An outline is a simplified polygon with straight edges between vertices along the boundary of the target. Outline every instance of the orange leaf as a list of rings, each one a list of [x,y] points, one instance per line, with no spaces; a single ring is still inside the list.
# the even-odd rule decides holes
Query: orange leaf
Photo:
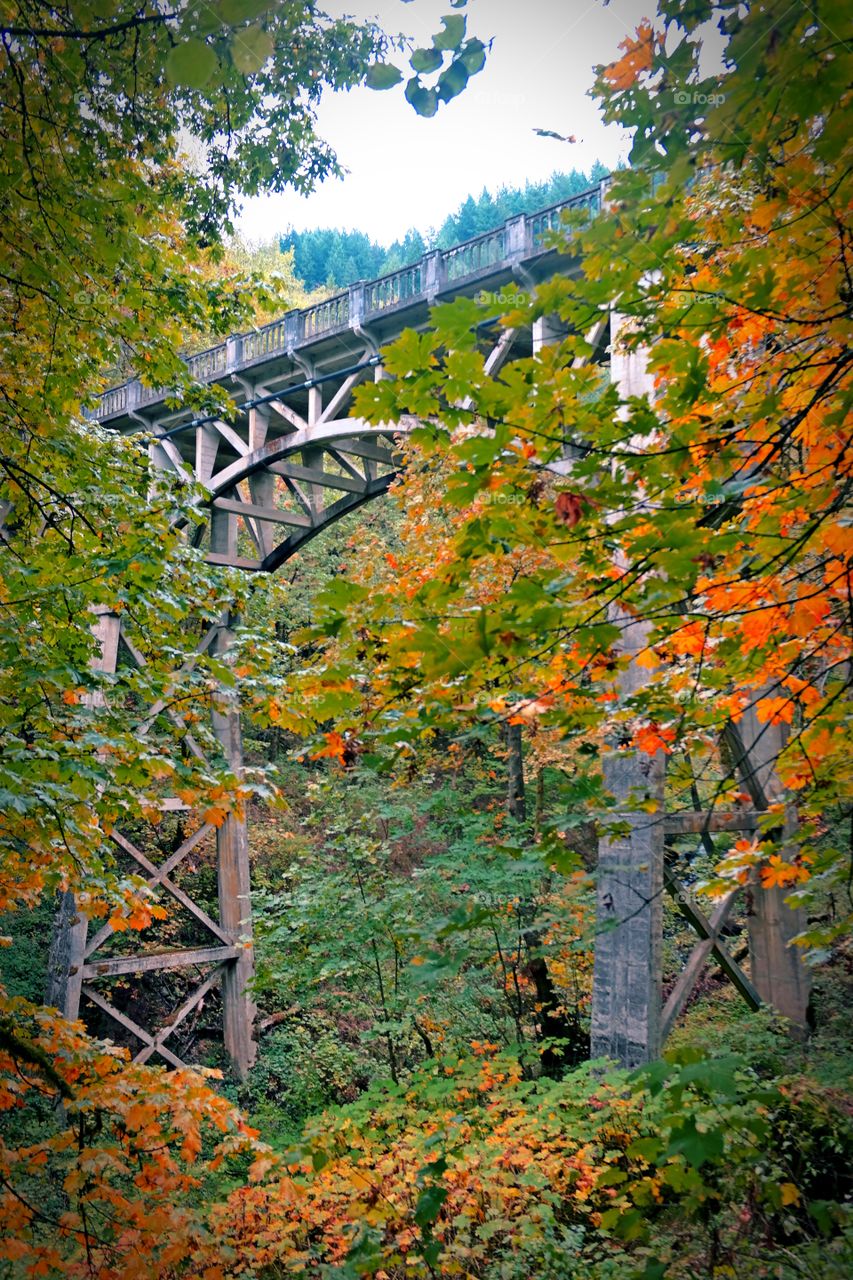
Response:
[[[784,696],[778,696],[760,699],[756,705],[756,714],[759,720],[763,723],[777,724],[782,723],[791,723],[794,711],[794,702],[792,698]]]
[[[584,507],[583,499],[576,494],[569,492],[561,492],[557,497],[555,503],[555,511],[557,518],[569,528],[574,527],[580,520]]]
[[[647,725],[640,728],[634,733],[634,742],[638,749],[648,754],[653,755],[660,751],[671,753],[671,748],[668,744],[675,740],[675,730],[671,727],[660,728],[654,721]]]
[[[623,90],[631,87],[643,71],[649,69],[653,63],[654,41],[654,32],[650,23],[644,21],[636,29],[636,39],[628,37],[618,46],[625,51],[622,58],[604,68],[603,76],[615,90]]]

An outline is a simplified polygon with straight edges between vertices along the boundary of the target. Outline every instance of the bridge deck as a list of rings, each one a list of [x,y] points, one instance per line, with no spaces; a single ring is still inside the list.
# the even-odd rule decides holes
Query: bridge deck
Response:
[[[227,391],[232,408],[221,418],[175,402],[174,393],[132,380],[105,392],[93,416],[120,433],[145,433],[155,465],[203,485],[206,521],[192,535],[210,562],[250,570],[273,571],[325,527],[387,490],[398,467],[392,439],[413,424],[400,421],[380,430],[348,416],[352,392],[364,377],[382,377],[380,349],[407,328],[425,328],[435,302],[485,292],[493,295],[495,319],[512,307],[508,294],[556,274],[577,271],[577,262],[552,250],[545,240],[568,210],[599,211],[605,187],[603,183],[563,203],[510,219],[498,228],[452,248],[427,254],[417,263],[373,281],[358,284],[305,310],[293,311],[256,330],[236,336],[186,359],[191,375],[200,384],[215,384]],[[496,374],[505,360],[531,354],[537,344],[532,330],[505,333],[496,326],[483,328],[481,345],[488,371]]]
[[[358,283],[306,309],[294,310],[258,329],[231,338],[186,360],[191,373],[200,383],[233,382],[241,375],[277,374],[288,366],[299,375],[306,360],[320,370],[339,359],[342,344],[352,335],[365,333],[379,347],[407,328],[423,325],[434,302],[485,290],[496,293],[554,273],[556,254],[542,244],[547,232],[558,227],[565,211],[581,209],[598,212],[606,184],[602,182],[572,198],[529,215],[510,218],[497,228],[451,248],[428,253],[417,262],[373,281]],[[147,386],[134,379],[106,391],[94,413],[96,419],[125,430],[140,426],[134,415],[147,417],[164,406],[167,389]]]

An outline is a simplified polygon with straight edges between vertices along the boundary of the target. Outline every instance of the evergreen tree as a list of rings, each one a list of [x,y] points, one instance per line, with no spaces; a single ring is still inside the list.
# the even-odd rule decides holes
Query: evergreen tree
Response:
[[[295,274],[308,290],[323,287],[338,289],[361,279],[367,280],[402,268],[418,260],[431,247],[445,249],[498,227],[508,218],[569,199],[594,185],[609,172],[596,160],[588,174],[576,169],[566,172],[556,172],[542,182],[528,182],[520,187],[500,187],[494,193],[484,188],[478,197],[468,196],[453,213],[449,214],[437,232],[430,231],[426,236],[413,227],[387,247],[373,241],[364,232],[330,228],[299,232],[290,227],[280,237],[281,252],[293,249]]]

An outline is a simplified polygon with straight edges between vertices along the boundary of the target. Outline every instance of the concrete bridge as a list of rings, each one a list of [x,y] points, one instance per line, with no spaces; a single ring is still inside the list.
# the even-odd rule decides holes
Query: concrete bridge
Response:
[[[194,416],[188,409],[167,409],[167,391],[130,381],[105,393],[94,416],[106,425],[122,432],[143,431],[152,437],[151,454],[156,465],[190,473],[211,493],[209,525],[195,535],[212,563],[271,572],[328,525],[386,490],[395,472],[391,439],[408,428],[405,422],[394,423],[394,432],[383,432],[347,416],[352,390],[365,378],[382,376],[380,349],[407,328],[426,328],[431,306],[458,296],[485,294],[494,300],[496,317],[510,309],[512,293],[576,266],[546,245],[547,233],[559,226],[567,210],[599,211],[605,182],[579,195],[530,215],[516,216],[494,230],[447,250],[429,253],[416,263],[374,281],[359,283],[305,310],[294,311],[257,330],[233,337],[186,360],[190,373],[200,383],[215,383],[229,391],[237,412],[233,419]],[[506,360],[530,354],[553,336],[553,325],[540,320],[531,331],[482,337],[489,370],[495,374]],[[610,339],[605,322],[597,331],[603,359]]]
[[[357,284],[328,299],[188,358],[189,371],[199,383],[215,383],[230,394],[235,412],[228,420],[169,405],[169,392],[131,381],[104,394],[95,417],[118,432],[144,432],[149,437],[152,462],[198,481],[209,492],[207,523],[192,535],[211,563],[260,572],[272,572],[330,524],[386,491],[398,467],[393,438],[416,424],[407,419],[379,429],[347,415],[352,392],[362,379],[383,377],[381,348],[408,327],[427,328],[430,307],[443,300],[485,293],[495,300],[496,319],[512,305],[506,295],[579,266],[548,246],[547,232],[558,227],[566,210],[599,211],[606,183],[561,204],[509,220],[495,230],[372,282]],[[711,956],[754,1008],[763,1000],[802,1024],[809,990],[800,962],[785,943],[800,926],[778,890],[755,893],[749,917],[751,976],[729,955],[722,933],[738,893],[736,889],[709,919],[678,879],[665,850],[680,838],[701,839],[708,850],[714,831],[755,829],[760,815],[780,794],[768,729],[746,719],[731,732],[730,746],[754,807],[736,813],[664,812],[664,760],[613,752],[603,763],[609,789],[625,801],[623,838],[601,841],[598,880],[599,915],[592,1014],[592,1055],[607,1055],[631,1066],[655,1056]],[[189,911],[206,935],[205,944],[185,950],[109,955],[109,925],[89,937],[87,923],[67,898],[52,952],[50,1000],[75,1018],[85,998],[133,1036],[139,1061],[158,1056],[172,1065],[182,1065],[166,1041],[217,984],[222,987],[225,1046],[237,1072],[244,1075],[253,1058],[253,1009],[247,986],[252,970],[248,835],[245,823],[230,815],[221,828],[199,827],[160,866],[121,832],[112,836],[117,846],[149,883]],[[184,969],[196,985],[159,1028],[148,1029],[111,1004],[97,980],[161,969]],[[661,996],[662,895],[667,889],[700,939],[665,1005]],[[526,331],[483,326],[481,351],[492,376],[510,359],[530,355],[561,336],[559,324],[545,317]],[[175,869],[206,838],[217,840],[219,918],[212,918],[172,879]],[[622,356],[618,349],[618,317],[607,313],[589,336],[594,355],[627,394],[649,390],[642,356]],[[120,618],[107,612],[98,619],[102,670],[115,670],[120,648],[131,662],[143,665],[146,658]],[[214,715],[214,730],[233,771],[239,776],[242,764],[238,694],[231,693]],[[229,617],[203,635],[197,650],[228,651]],[[623,646],[628,653],[643,646],[642,626],[626,628]],[[658,807],[638,815],[627,802],[639,790]],[[624,694],[649,676],[632,664],[624,681]],[[141,722],[146,733],[168,709],[157,703]],[[199,744],[185,734],[184,745],[203,757]],[[166,799],[163,808],[181,809],[180,801]]]

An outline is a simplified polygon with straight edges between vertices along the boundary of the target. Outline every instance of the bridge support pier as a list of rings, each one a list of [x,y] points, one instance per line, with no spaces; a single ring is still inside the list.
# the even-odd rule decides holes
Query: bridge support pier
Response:
[[[752,978],[761,1000],[788,1019],[795,1035],[807,1034],[811,974],[803,961],[801,951],[790,941],[806,927],[805,914],[801,908],[792,909],[784,902],[790,890],[777,887],[762,888],[756,868],[747,890],[747,924]],[[761,724],[753,707],[749,707],[736,725],[730,725],[725,735],[734,760],[734,766],[755,808],[762,811],[784,799],[784,790],[773,764],[784,747],[787,725]],[[785,808],[782,857],[790,858],[797,823],[794,806],[788,803]]]
[[[657,805],[654,813],[626,809],[613,815],[626,829],[624,834],[602,839],[599,845],[598,882],[598,920],[595,944],[591,1037],[591,1057],[607,1057],[631,1068],[656,1059],[660,1051],[663,861],[663,799],[664,763],[660,756],[612,752],[604,759],[604,783],[619,803],[643,801]]]
[[[65,890],[60,897],[49,954],[45,1001],[49,1007],[58,1008],[69,1021],[76,1021],[79,1016],[88,933],[88,919],[78,910],[73,892]],[[108,609],[97,609],[91,630],[99,646],[97,654],[93,657],[91,666],[94,671],[109,674],[116,672],[121,624],[120,617]],[[85,697],[88,704],[94,706],[103,704],[103,693],[96,692]]]
[[[79,1015],[88,928],[87,918],[77,908],[75,896],[71,890],[65,890],[60,894],[55,918],[48,962],[45,1002],[48,1007],[56,1008],[70,1021],[75,1021]]]
[[[632,750],[610,750],[603,759],[605,788],[616,798],[616,809],[609,820],[619,823],[620,831],[599,841],[596,929],[591,1022],[591,1057],[608,1057],[630,1068],[655,1059],[660,1053],[664,843],[664,792],[665,760],[662,752],[650,755]],[[615,613],[614,620],[622,626],[621,651],[633,657],[644,645],[649,626]],[[618,677],[619,699],[628,697],[649,679],[650,673],[632,662]]]
[[[225,1049],[236,1075],[243,1080],[256,1057],[253,1030],[255,1010],[248,985],[253,973],[253,956],[251,946],[250,868],[247,819],[245,813],[229,813],[216,835],[219,909],[220,923],[241,950],[240,955],[223,969],[222,994]],[[240,713],[237,694],[224,690],[219,706],[213,710],[213,727],[232,773],[240,780],[243,769],[243,751]],[[232,641],[231,619],[227,617],[214,642],[214,651],[220,658],[226,653]]]

